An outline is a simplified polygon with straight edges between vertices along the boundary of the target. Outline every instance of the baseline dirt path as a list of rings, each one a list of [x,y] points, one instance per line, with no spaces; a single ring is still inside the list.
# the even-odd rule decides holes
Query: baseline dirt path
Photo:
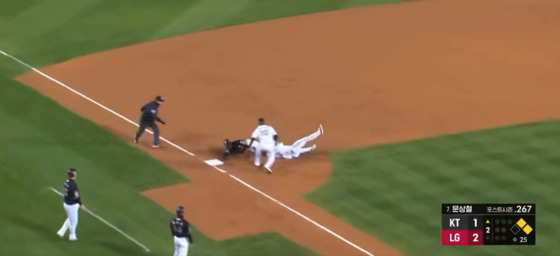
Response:
[[[203,160],[218,157],[223,138],[247,138],[255,126],[257,117],[264,117],[277,128],[283,141],[290,142],[316,129],[319,122],[325,126],[325,135],[317,140],[318,150],[297,160],[277,161],[270,176],[256,170],[247,159],[239,158],[226,162],[225,169],[376,255],[399,255],[397,251],[303,199],[300,195],[318,187],[327,180],[331,170],[328,155],[330,151],[367,145],[558,117],[560,111],[560,0],[435,0],[360,8],[274,20],[202,32],[89,55],[48,67],[44,71],[133,120],[137,119],[140,106],[158,93],[168,99],[161,109],[161,115],[169,124],[161,128],[163,136],[193,152]],[[178,204],[186,205],[186,216],[207,235],[219,239],[273,230],[323,255],[364,255],[355,249],[197,160],[166,145],[157,150],[148,149],[150,139],[147,135],[141,141],[141,147],[192,179],[191,183],[145,191],[144,194],[171,210]],[[28,73],[18,78],[63,104],[128,140],[132,139],[134,127],[34,73]]]

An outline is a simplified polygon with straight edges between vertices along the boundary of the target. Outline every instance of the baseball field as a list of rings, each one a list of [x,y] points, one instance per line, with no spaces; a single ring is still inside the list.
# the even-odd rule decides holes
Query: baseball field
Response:
[[[560,46],[560,2],[556,0],[359,0],[351,1],[239,0],[146,1],[71,0],[1,0],[0,17],[0,255],[173,255],[173,241],[168,227],[177,205],[185,205],[185,216],[195,228],[188,255],[410,255],[556,255],[560,247],[557,229],[560,225],[560,156]],[[537,212],[535,246],[442,246],[440,240],[441,204],[452,202],[479,203],[536,203]],[[216,169],[204,162],[221,156],[223,139],[248,138],[262,116],[279,132],[280,140],[290,143],[323,125],[325,133],[315,141],[318,149],[295,160],[276,160],[271,176],[253,166],[250,158],[234,155]],[[84,204],[94,213],[80,212],[77,243],[61,239],[55,234],[66,217],[59,194],[68,168],[79,169],[78,182]],[[137,145],[132,143],[140,107],[156,95],[165,96],[159,115],[168,123],[161,126],[162,148],[151,149],[151,134],[145,134]]]

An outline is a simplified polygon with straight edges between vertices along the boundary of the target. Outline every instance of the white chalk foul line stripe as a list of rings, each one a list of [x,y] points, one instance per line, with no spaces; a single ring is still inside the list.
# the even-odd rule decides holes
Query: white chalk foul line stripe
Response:
[[[86,210],[85,211],[95,218],[113,229],[143,249],[147,252],[149,253],[150,251],[147,247],[130,236],[121,230],[104,219],[90,210],[86,208]],[[59,195],[62,197],[64,196],[63,194],[54,188],[53,187],[49,187],[50,190]]]
[[[364,249],[341,236],[306,216],[288,206],[263,192],[224,170],[215,166],[210,165],[206,163],[208,165],[222,173],[226,173],[233,179],[250,189],[260,194],[307,221],[351,246],[369,256],[374,256],[373,254]],[[133,125],[138,127],[138,124],[113,110],[92,99],[78,91],[33,67],[13,56],[1,50],[0,53],[28,68],[51,81],[65,88],[96,105]],[[160,139],[181,151],[186,153],[204,162],[204,160],[197,157],[192,153],[172,142],[160,136]],[[153,133],[149,129],[148,132]]]
[[[37,73],[51,81],[67,89],[81,97],[100,107],[105,110],[115,115],[131,124],[132,124],[138,127],[138,124],[113,110],[94,100],[65,84],[48,75],[41,71],[31,66],[15,57],[10,55],[5,52],[0,50],[0,53],[12,59]],[[194,157],[194,154],[183,148],[182,148],[168,140],[162,137],[160,137],[162,141],[164,141],[173,146],[181,151],[190,155]],[[152,131],[148,130],[149,134],[153,134]]]

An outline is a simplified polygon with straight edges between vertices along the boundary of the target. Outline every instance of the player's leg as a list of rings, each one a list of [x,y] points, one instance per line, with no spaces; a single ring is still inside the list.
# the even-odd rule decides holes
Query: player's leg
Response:
[[[58,231],[57,233],[60,237],[64,237],[64,236],[66,232],[69,228],[70,227],[69,220],[70,219],[66,218],[62,226]]]
[[[70,210],[68,205],[64,203],[63,202],[63,206],[65,210],[67,218],[65,220],[62,226],[58,231],[57,234],[61,237],[63,237],[70,227],[70,222],[69,217],[70,215],[69,210]]]
[[[144,122],[140,121],[139,124],[138,130],[136,131],[134,139],[134,142],[137,143],[139,139],[147,127],[147,126]]]
[[[265,164],[265,168],[267,168],[267,170],[271,170],[271,168],[275,161],[276,157],[275,151],[275,147],[273,146],[269,147],[268,146],[266,150],[267,152],[267,161]]]
[[[78,223],[78,216],[79,204],[74,204],[69,206],[70,209],[69,210],[70,215],[69,218],[70,230],[69,239],[72,240],[76,240],[77,238],[76,234],[76,230]]]
[[[174,252],[173,256],[179,256],[180,248],[180,244],[177,237],[174,237]]]
[[[155,147],[159,147],[160,143],[159,133],[159,129],[158,125],[154,122],[150,124],[150,126],[153,132],[153,146]]]
[[[292,146],[295,148],[302,148],[307,143],[314,140],[320,136],[321,134],[321,129],[319,129],[313,133],[298,140],[293,143]]]
[[[181,252],[180,256],[187,256],[188,254],[189,245],[188,241],[185,240],[187,239],[184,239],[185,241],[181,249],[182,249]]]
[[[262,152],[261,146],[260,145],[255,148],[254,159],[254,165],[256,166],[260,166],[260,160]]]

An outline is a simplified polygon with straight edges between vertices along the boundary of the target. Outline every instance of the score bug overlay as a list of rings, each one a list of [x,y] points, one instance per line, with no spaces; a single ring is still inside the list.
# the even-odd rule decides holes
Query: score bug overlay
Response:
[[[536,205],[528,203],[512,204],[474,204],[457,203],[453,204],[442,204],[441,241],[441,245],[536,245]]]

